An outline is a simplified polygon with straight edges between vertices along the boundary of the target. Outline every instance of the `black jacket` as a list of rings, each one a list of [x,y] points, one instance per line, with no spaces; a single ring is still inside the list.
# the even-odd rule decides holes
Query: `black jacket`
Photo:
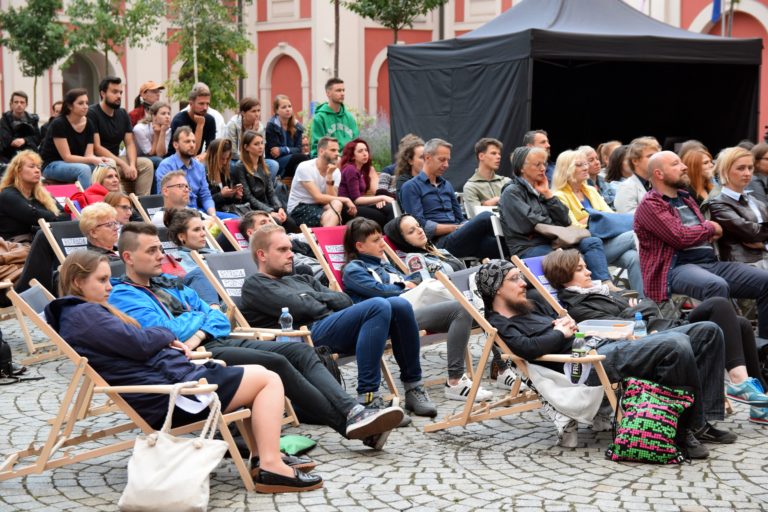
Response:
[[[717,242],[721,260],[751,263],[761,260],[765,254],[765,249],[756,249],[747,247],[742,243],[757,242],[764,243],[768,241],[768,207],[757,199],[756,202],[764,221],[758,224],[756,214],[748,205],[741,203],[722,193],[718,193],[707,202],[705,208],[709,213],[712,220],[720,224],[723,229],[723,235]]]
[[[7,240],[15,236],[26,234],[34,234],[38,229],[38,219],[42,218],[49,222],[69,220],[70,216],[63,212],[61,205],[57,205],[61,213],[57,215],[49,210],[34,198],[28,199],[15,187],[7,187],[0,192],[0,237]]]
[[[0,119],[0,158],[10,161],[15,154],[23,150],[32,150],[37,151],[41,141],[41,134],[38,125],[40,117],[35,114],[24,113],[22,119],[18,119],[14,118],[11,111],[6,111]],[[22,138],[26,141],[21,147],[13,148],[10,143],[17,138]]]
[[[263,168],[257,167],[255,174],[249,173],[245,168],[244,164],[240,160],[235,166],[232,179],[234,183],[243,185],[243,202],[249,204],[253,210],[262,210],[268,213],[278,210],[283,207],[274,191],[273,185],[269,175],[268,177]]]
[[[635,313],[639,311],[647,323],[648,332],[663,330],[675,325],[675,323],[662,319],[659,308],[653,301],[646,299],[641,300],[637,306],[631,307],[627,299],[618,293],[612,292],[607,296],[596,293],[582,294],[565,289],[558,291],[558,299],[565,307],[569,315],[578,323],[586,320],[597,319],[603,320],[612,319],[623,319],[634,320]]]

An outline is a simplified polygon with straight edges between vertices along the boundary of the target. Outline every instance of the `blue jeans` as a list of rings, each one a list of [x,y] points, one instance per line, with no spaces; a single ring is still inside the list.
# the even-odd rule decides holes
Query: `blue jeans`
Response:
[[[641,297],[644,296],[644,291],[642,278],[642,274],[639,263],[639,256],[635,242],[634,231],[628,231],[615,237],[602,240],[606,261],[610,264],[627,269],[630,285],[632,289],[637,291]]]
[[[187,273],[183,280],[185,285],[194,290],[205,303],[209,304],[219,304],[219,299],[218,294],[205,276],[200,268],[196,268]]]
[[[588,268],[592,272],[593,278],[601,281],[610,280],[610,275],[608,271],[608,265],[602,242],[598,237],[587,237],[580,241],[578,247]],[[520,258],[527,258],[547,255],[554,250],[550,245],[540,245],[529,248],[520,254]]]
[[[52,161],[43,170],[42,174],[46,178],[62,182],[71,183],[78,181],[84,189],[88,188],[91,184],[91,176],[94,166],[88,164],[78,163],[71,163],[63,161]]]
[[[355,354],[358,367],[358,378],[357,393],[361,394],[378,391],[381,380],[380,364],[387,338],[391,336],[393,353],[400,369],[401,382],[406,383],[419,382],[421,378],[419,332],[411,305],[406,300],[399,297],[383,298],[378,297],[365,300],[313,323],[310,327],[315,345],[324,345],[341,354]]]
[[[668,282],[669,292],[684,294],[697,299],[702,300],[712,297],[741,298],[756,299],[758,310],[758,335],[763,338],[768,338],[768,271],[756,268],[744,263],[715,261],[701,264],[686,264],[672,267],[668,274]]]
[[[453,255],[459,258],[470,257],[475,257],[479,259],[488,258],[499,259],[499,251],[493,231],[490,212],[483,212],[461,225],[459,229],[447,235],[440,237],[436,242],[437,247],[446,249]],[[507,245],[502,243],[503,248]]]

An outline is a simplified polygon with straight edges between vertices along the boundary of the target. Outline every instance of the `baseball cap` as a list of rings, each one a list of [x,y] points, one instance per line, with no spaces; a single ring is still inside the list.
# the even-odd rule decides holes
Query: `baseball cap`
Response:
[[[165,89],[165,88],[162,84],[152,81],[149,81],[145,82],[141,85],[139,94],[143,94],[144,93],[148,90],[161,89]]]

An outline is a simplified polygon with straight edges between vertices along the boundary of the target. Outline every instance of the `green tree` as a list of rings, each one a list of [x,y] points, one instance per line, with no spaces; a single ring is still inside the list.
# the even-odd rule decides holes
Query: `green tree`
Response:
[[[161,0],[71,0],[66,11],[73,29],[70,33],[70,47],[75,51],[82,49],[91,49],[104,52],[104,75],[108,74],[108,57],[110,52],[120,57],[126,45],[142,48],[149,42],[152,35],[156,32],[165,10],[165,2]]]
[[[166,39],[167,44],[176,43],[180,48],[174,62],[183,62],[178,81],[170,84],[169,93],[172,98],[179,100],[185,100],[192,86],[199,81],[208,84],[212,94],[211,103],[217,108],[237,107],[237,85],[239,80],[248,77],[244,66],[238,58],[254,47],[239,20],[237,4],[233,2],[222,2],[218,0],[169,0],[169,18],[172,25],[176,30]]]
[[[0,44],[7,47],[17,54],[19,66],[24,76],[34,77],[33,100],[33,109],[36,113],[37,79],[48,69],[69,53],[65,43],[66,28],[57,21],[57,10],[62,8],[62,0],[28,0],[26,6],[18,9],[11,7],[4,12],[0,12],[0,27],[8,34],[8,38],[0,38]]]
[[[448,0],[345,0],[342,5],[363,17],[368,18],[392,30],[394,37],[394,43],[397,43],[398,32],[406,27],[412,27],[416,18],[426,14],[438,7],[445,4]]]

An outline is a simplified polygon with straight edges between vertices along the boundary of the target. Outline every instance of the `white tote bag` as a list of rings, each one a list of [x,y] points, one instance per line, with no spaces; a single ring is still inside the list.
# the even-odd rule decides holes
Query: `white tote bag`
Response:
[[[415,311],[422,307],[442,302],[456,300],[440,281],[431,278],[421,282],[415,287],[399,295],[408,301],[412,306]]]
[[[138,436],[128,466],[128,482],[118,504],[119,510],[127,512],[171,511],[178,512],[206,511],[209,498],[209,475],[220,462],[228,448],[226,441],[213,439],[221,412],[221,405],[217,395],[213,393],[209,416],[199,437],[193,438],[174,437],[169,433],[174,405],[181,388],[197,385],[196,381],[175,385],[169,401],[169,410],[161,431]]]

